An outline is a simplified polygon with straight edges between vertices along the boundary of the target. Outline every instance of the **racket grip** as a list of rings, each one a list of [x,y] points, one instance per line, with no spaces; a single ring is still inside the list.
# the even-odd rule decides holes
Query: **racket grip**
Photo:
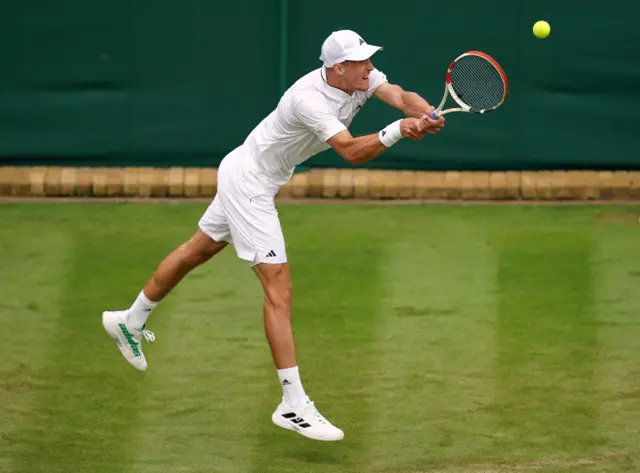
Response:
[[[438,119],[440,117],[435,111],[430,113],[429,118],[433,119],[434,120]]]

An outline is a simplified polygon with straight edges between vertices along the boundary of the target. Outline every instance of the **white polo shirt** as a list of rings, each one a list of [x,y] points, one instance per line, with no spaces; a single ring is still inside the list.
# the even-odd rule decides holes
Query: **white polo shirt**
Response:
[[[261,122],[256,127],[249,135],[242,146],[244,159],[252,159],[258,171],[268,179],[270,184],[282,186],[290,179],[296,166],[302,163],[314,155],[330,148],[326,141],[349,126],[357,113],[378,87],[387,80],[385,74],[375,69],[369,74],[369,88],[366,92],[358,90],[351,95],[331,86],[326,81],[325,68],[321,67],[302,77],[285,92],[276,109]]]

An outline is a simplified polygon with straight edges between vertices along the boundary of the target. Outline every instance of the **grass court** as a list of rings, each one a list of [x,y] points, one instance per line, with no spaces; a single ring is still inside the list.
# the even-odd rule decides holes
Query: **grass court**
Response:
[[[130,473],[191,472],[286,473],[517,473],[640,472],[640,207],[628,205],[486,205],[434,206],[281,204],[279,208],[293,279],[293,318],[303,385],[322,413],[345,432],[345,441],[334,443],[312,441],[272,425],[270,415],[282,396],[262,326],[262,291],[258,280],[230,247],[190,275],[152,314],[148,324],[158,340],[144,346],[150,370],[141,374],[128,365],[100,326],[102,310],[128,308],[162,257],[193,233],[206,204],[160,205],[48,203],[0,205],[0,317],[3,337],[0,346],[0,472]]]

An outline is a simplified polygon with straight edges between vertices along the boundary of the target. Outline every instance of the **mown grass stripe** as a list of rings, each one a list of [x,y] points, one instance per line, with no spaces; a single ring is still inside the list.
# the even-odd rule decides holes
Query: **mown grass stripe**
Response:
[[[102,327],[100,317],[103,310],[127,308],[138,287],[148,278],[148,261],[156,258],[161,249],[153,238],[145,238],[147,228],[159,228],[166,223],[166,210],[162,212],[148,208],[136,213],[135,209],[116,206],[70,206],[58,207],[42,206],[31,212],[42,212],[51,227],[61,226],[69,232],[70,255],[63,275],[56,282],[61,292],[59,316],[51,330],[51,336],[55,341],[46,364],[41,373],[35,405],[28,421],[22,425],[20,434],[29,440],[18,470],[30,471],[119,472],[128,470],[137,446],[137,424],[138,402],[142,393],[144,375],[128,365]]]
[[[595,374],[599,348],[594,301],[594,278],[591,268],[594,243],[588,231],[583,228],[556,230],[528,227],[508,231],[495,239],[498,262],[498,306],[496,383],[497,395],[495,409],[500,435],[495,437],[494,455],[513,462],[536,460],[541,451],[545,451],[545,459],[566,460],[589,453],[598,444],[597,423],[598,401]]]
[[[493,319],[495,313],[493,286],[495,268],[492,253],[485,240],[483,227],[472,219],[464,221],[449,217],[429,220],[428,227],[419,224],[411,231],[397,235],[396,242],[388,247],[386,263],[382,272],[388,295],[378,327],[377,370],[372,388],[376,400],[374,409],[376,413],[368,440],[367,472],[401,472],[426,471],[446,465],[473,463],[482,452],[482,447],[490,417],[483,408],[491,402],[491,372],[494,354]]]
[[[596,375],[601,398],[598,415],[599,431],[604,443],[599,449],[602,454],[618,454],[626,461],[626,465],[620,465],[618,471],[637,471],[640,464],[640,342],[640,305],[638,294],[640,283],[640,252],[638,248],[638,225],[621,226],[616,224],[608,230],[607,238],[602,238],[597,253],[595,275],[598,282],[596,289],[597,324],[599,329],[599,342],[601,346]]]
[[[0,227],[1,294],[0,301],[0,317],[2,324],[3,341],[0,346],[0,471],[20,471],[29,454],[29,447],[32,441],[28,425],[39,420],[34,418],[33,411],[38,397],[46,387],[48,357],[56,343],[53,330],[63,315],[60,306],[61,289],[57,282],[64,277],[69,255],[69,233],[65,228],[51,229],[46,223],[12,219],[13,209],[0,208],[0,221],[13,221],[13,225]],[[47,247],[41,245],[43,233],[47,235]]]

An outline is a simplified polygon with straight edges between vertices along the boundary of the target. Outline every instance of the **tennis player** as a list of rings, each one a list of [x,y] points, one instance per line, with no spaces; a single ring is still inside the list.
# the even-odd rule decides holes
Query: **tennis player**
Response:
[[[408,92],[388,82],[386,76],[372,65],[371,57],[382,48],[368,44],[354,31],[343,30],[332,33],[323,43],[320,58],[324,65],[302,77],[285,92],[275,110],[259,123],[242,144],[227,155],[218,168],[217,194],[201,218],[196,233],[162,261],[128,310],[103,312],[102,318],[104,329],[115,341],[125,359],[138,370],[147,370],[147,362],[141,346],[142,337],[151,342],[156,338],[146,327],[147,319],[155,307],[189,272],[221,251],[229,244],[233,244],[238,257],[246,261],[257,275],[264,289],[264,323],[266,335],[283,392],[282,400],[271,417],[275,424],[313,439],[331,441],[343,439],[344,433],[320,414],[304,390],[299,372],[291,320],[291,304],[292,292],[284,238],[274,202],[278,190],[291,178],[295,167],[316,154],[331,148],[353,165],[359,165],[375,158],[403,138],[421,140],[426,133],[435,134],[444,126],[444,118],[433,120],[427,117],[434,108],[416,93]],[[408,116],[393,122],[378,132],[354,138],[347,129],[352,120],[372,95]]]

